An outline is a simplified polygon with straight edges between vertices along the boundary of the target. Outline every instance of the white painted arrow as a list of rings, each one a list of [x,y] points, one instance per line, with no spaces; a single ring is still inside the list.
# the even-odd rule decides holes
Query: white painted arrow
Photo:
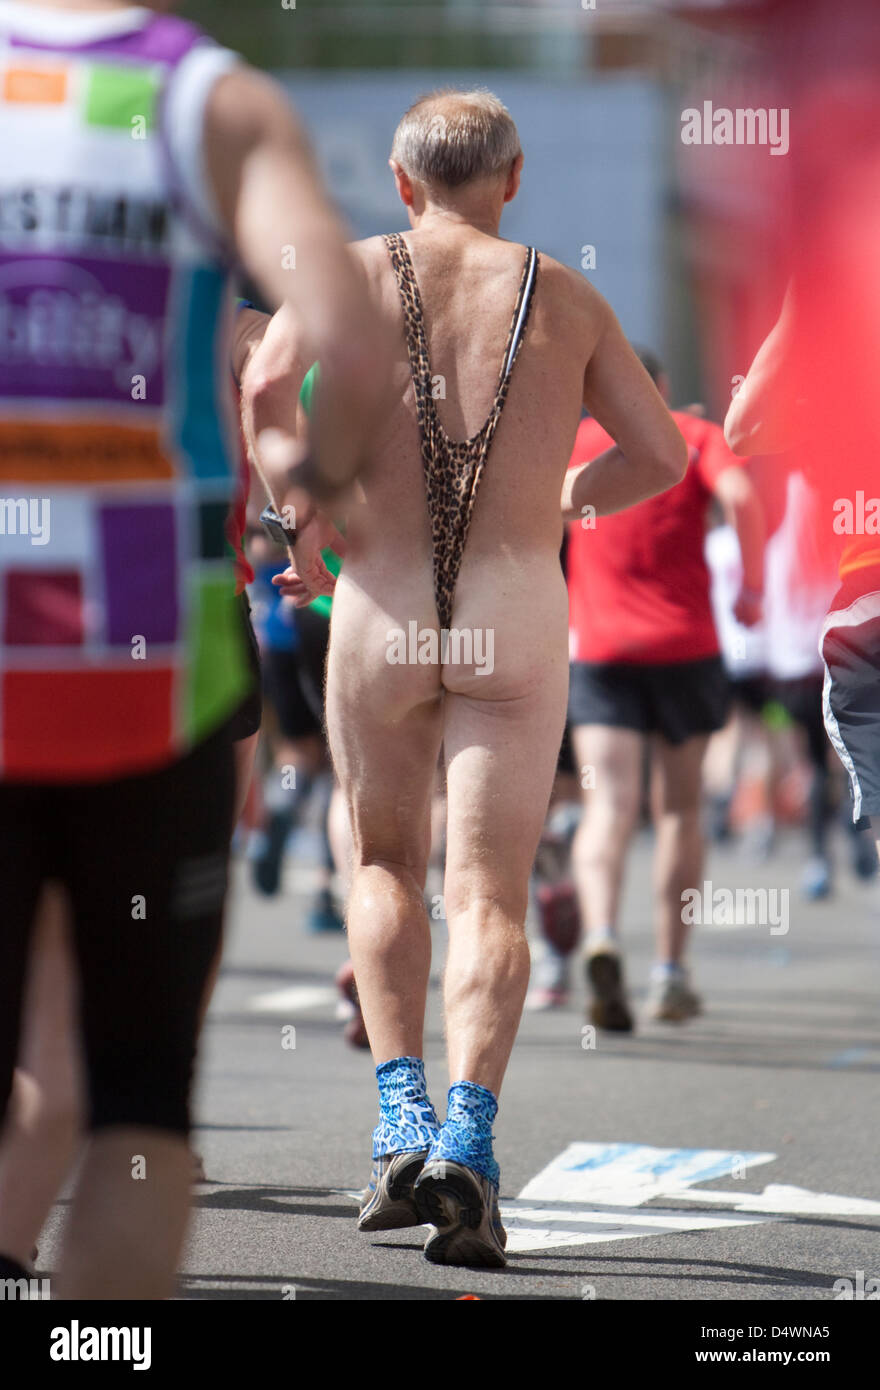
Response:
[[[515,1252],[751,1224],[797,1216],[863,1216],[880,1218],[880,1202],[774,1184],[757,1193],[695,1189],[694,1184],[732,1173],[744,1177],[748,1169],[774,1160],[775,1154],[715,1150],[663,1149],[632,1143],[608,1144],[572,1143],[523,1188],[516,1202],[502,1203],[502,1216],[508,1231],[508,1249]],[[646,1202],[659,1199],[731,1206],[730,1213],[692,1213],[657,1209],[641,1210]]]
[[[601,1144],[574,1142],[525,1185],[516,1201],[501,1203],[501,1215],[508,1233],[508,1251],[516,1253],[552,1248],[762,1223],[771,1216],[679,1212],[664,1210],[639,1211],[643,1204],[658,1198],[686,1195],[689,1185],[736,1173],[746,1174],[747,1168],[774,1160],[775,1154],[717,1150],[667,1149],[632,1143]]]
[[[718,1150],[668,1149],[633,1143],[604,1144],[575,1141],[527,1183],[516,1199],[501,1202],[501,1215],[508,1233],[508,1251],[513,1254],[562,1247],[760,1224],[797,1216],[863,1216],[880,1218],[880,1202],[773,1184],[760,1193],[695,1189],[694,1184],[733,1174],[744,1177],[749,1168],[773,1161],[777,1156],[771,1153]],[[731,1207],[729,1212],[693,1212],[644,1206],[657,1198]],[[361,1193],[345,1193],[360,1202]]]
[[[782,1215],[852,1216],[880,1217],[880,1201],[823,1193],[816,1193],[799,1187],[773,1184],[765,1187],[763,1193],[749,1194],[704,1190],[678,1193],[678,1197],[688,1200],[729,1205],[737,1212],[765,1212]]]

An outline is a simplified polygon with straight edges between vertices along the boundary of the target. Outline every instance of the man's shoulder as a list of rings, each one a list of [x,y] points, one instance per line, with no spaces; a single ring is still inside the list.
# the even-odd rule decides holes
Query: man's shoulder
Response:
[[[365,262],[370,262],[381,256],[387,259],[388,254],[384,235],[375,235],[349,243],[349,250],[354,255]]]
[[[540,259],[540,280],[546,294],[561,305],[566,304],[580,314],[588,313],[599,319],[608,311],[607,302],[598,290],[578,271],[543,252],[538,247]]]

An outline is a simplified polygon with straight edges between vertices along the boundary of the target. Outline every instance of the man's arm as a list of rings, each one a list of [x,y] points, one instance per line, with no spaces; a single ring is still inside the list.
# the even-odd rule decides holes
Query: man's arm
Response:
[[[271,320],[271,316],[249,307],[240,307],[237,311],[233,328],[230,362],[232,373],[236,383],[240,386],[248,363],[259,345]]]
[[[298,395],[310,363],[304,355],[303,330],[289,304],[285,303],[265,325],[258,341],[253,340],[241,379],[241,406],[243,431],[250,456],[269,498],[283,516],[286,504],[297,508],[297,497],[290,498],[289,461],[292,445],[307,438]],[[298,510],[306,515],[301,500]],[[265,431],[271,431],[260,444]]]
[[[219,78],[209,98],[205,124],[205,157],[219,209],[244,264],[272,304],[290,304],[307,340],[307,355],[322,362],[322,380],[313,421],[312,468],[308,476],[300,470],[298,481],[320,497],[331,497],[348,485],[363,463],[365,442],[374,428],[389,358],[387,340],[370,305],[364,279],[345,247],[342,227],[324,192],[307,141],[285,98],[273,82],[244,67]],[[288,466],[294,484],[302,454],[290,437]]]
[[[744,381],[731,402],[724,423],[724,435],[729,448],[739,456],[785,452],[798,443],[798,415],[801,403],[792,397],[791,364],[791,345],[794,309],[792,290],[789,286],[778,321],[759,349]]]
[[[289,486],[286,468],[274,471],[258,454],[256,441],[261,428],[271,427],[277,418],[284,422],[283,440],[292,441],[304,435],[298,394],[305,372],[294,355],[300,337],[295,331],[289,309],[285,304],[274,317],[252,308],[238,308],[233,330],[230,366],[239,388],[242,431],[249,461],[259,478],[267,498],[283,516],[284,498]],[[260,367],[263,344],[268,335],[270,342],[269,360],[278,362],[279,372],[277,379],[267,381]],[[260,407],[265,401],[268,418],[260,415]],[[284,376],[279,370],[284,365]],[[267,452],[271,460],[271,447]]]
[[[762,597],[764,581],[764,552],[766,541],[766,527],[763,509],[751,479],[743,467],[731,466],[721,470],[714,483],[713,492],[721,506],[726,520],[735,529],[739,542],[743,566],[743,584],[734,606],[734,614],[740,622],[747,626],[753,626],[762,617]]]
[[[598,516],[616,512],[664,491],[683,479],[687,466],[686,445],[656,387],[626,339],[614,313],[603,299],[591,291],[597,301],[592,310],[599,313],[599,334],[584,375],[584,405],[616,442],[615,446],[588,463],[568,471],[563,488],[562,505],[566,520],[579,519],[588,505]]]

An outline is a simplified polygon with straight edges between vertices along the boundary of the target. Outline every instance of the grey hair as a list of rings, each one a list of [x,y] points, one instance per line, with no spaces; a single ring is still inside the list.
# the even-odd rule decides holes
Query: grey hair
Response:
[[[435,91],[420,97],[404,115],[395,132],[391,155],[410,177],[427,185],[454,188],[480,178],[496,176],[508,171],[522,150],[515,123],[503,103],[487,89],[462,90],[450,88]]]

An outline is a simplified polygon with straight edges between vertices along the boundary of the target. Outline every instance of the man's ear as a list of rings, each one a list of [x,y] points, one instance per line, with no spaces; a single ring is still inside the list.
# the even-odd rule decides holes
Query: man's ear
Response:
[[[519,190],[524,160],[524,154],[521,152],[514,161],[510,171],[505,189],[504,199],[505,203],[512,201]]]
[[[389,164],[393,174],[398,194],[404,205],[409,208],[413,206],[414,196],[411,180],[398,162],[391,157]]]

